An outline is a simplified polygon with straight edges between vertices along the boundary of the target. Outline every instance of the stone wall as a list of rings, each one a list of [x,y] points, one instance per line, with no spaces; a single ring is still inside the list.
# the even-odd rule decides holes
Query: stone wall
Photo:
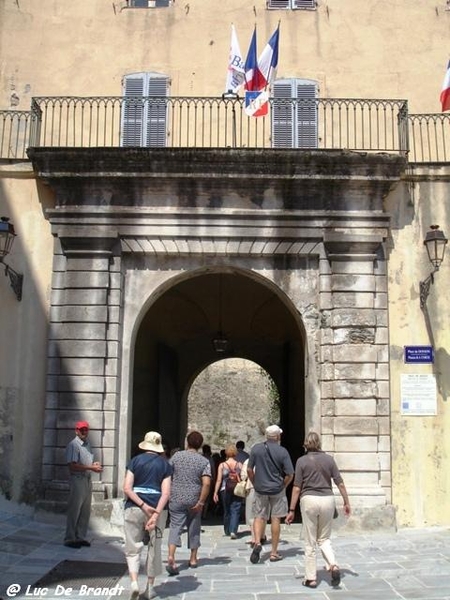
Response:
[[[247,360],[234,358],[222,360],[206,368],[196,379],[189,394],[188,411],[188,430],[196,429],[202,432],[206,443],[211,445],[213,452],[219,451],[228,444],[243,440],[248,451],[254,443],[261,441],[264,436],[265,429],[269,424],[278,423],[279,417],[276,388],[272,387],[271,380],[267,373],[255,363]],[[213,413],[210,407],[214,407]]]

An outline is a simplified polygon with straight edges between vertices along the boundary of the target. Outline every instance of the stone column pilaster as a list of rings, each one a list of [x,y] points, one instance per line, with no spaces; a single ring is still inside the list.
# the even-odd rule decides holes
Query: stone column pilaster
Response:
[[[82,248],[73,247],[67,238],[55,238],[55,250],[49,331],[47,396],[46,401],[43,473],[46,500],[55,501],[64,500],[67,487],[67,466],[65,462],[64,450],[67,443],[74,435],[74,423],[80,419],[88,420],[91,428],[89,437],[96,459],[100,460],[104,468],[101,476],[94,476],[94,489],[98,498],[115,494],[117,484],[114,480],[115,448],[115,433],[117,426],[119,375],[118,360],[121,282],[120,257],[113,255],[112,248],[113,240],[103,240],[102,244],[85,242]]]
[[[391,503],[389,397],[388,328],[386,263],[383,255],[382,240],[341,235],[325,238],[325,255],[321,258],[320,279],[322,320],[321,339],[321,419],[324,450],[333,452],[355,504],[365,508]]]

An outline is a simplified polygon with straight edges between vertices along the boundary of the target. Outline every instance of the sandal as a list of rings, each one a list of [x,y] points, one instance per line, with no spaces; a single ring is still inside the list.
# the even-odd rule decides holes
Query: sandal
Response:
[[[174,576],[179,574],[179,570],[173,558],[169,558],[168,561],[166,568],[167,573],[171,576]]]
[[[312,588],[316,588],[317,586],[317,581],[315,580],[308,580],[306,579],[302,581],[302,585],[306,587]]]
[[[253,565],[258,563],[260,558],[260,554],[262,550],[261,544],[255,544],[253,548],[253,550],[250,557],[250,561]]]
[[[283,560],[283,557],[278,554],[271,554],[269,559],[271,563],[272,562],[277,562]]]
[[[341,579],[340,571],[339,567],[335,565],[331,569],[331,584],[334,586],[339,586]]]

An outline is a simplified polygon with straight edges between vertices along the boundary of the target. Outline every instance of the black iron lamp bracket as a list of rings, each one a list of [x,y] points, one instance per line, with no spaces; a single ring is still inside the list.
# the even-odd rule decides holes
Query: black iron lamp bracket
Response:
[[[22,295],[23,275],[17,272],[11,267],[3,261],[0,261],[3,266],[4,266],[5,270],[5,276],[8,276],[10,280],[10,284],[15,294],[18,301],[21,301]]]

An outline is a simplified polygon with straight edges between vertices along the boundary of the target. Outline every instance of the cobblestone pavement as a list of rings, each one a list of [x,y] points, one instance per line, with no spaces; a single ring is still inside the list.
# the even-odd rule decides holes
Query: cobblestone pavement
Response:
[[[249,532],[244,525],[237,541],[225,537],[221,526],[207,523],[203,525],[202,546],[199,552],[199,567],[194,570],[187,567],[188,551],[185,546],[176,553],[181,574],[171,578],[165,573],[157,578],[155,588],[160,599],[199,600],[290,600],[308,598],[322,600],[341,598],[346,600],[397,599],[450,600],[450,528],[402,530],[396,533],[358,534],[346,534],[345,528],[333,537],[333,543],[342,573],[341,585],[337,589],[330,586],[329,578],[323,567],[323,561],[319,559],[318,587],[313,590],[302,586],[304,554],[301,538],[301,525],[283,526],[279,551],[284,560],[274,563],[269,562],[269,547],[264,546],[260,563],[254,565],[250,563]],[[44,520],[0,510],[0,598],[30,598],[91,600],[97,597],[131,599],[128,577],[126,573],[112,588],[88,588],[82,584],[70,590],[62,585],[39,589],[34,584],[62,560],[74,560],[125,563],[120,527],[112,532],[95,524],[90,536],[91,548],[67,549],[62,543],[65,522],[61,516],[47,516]],[[143,591],[145,577],[141,568],[140,583]]]

